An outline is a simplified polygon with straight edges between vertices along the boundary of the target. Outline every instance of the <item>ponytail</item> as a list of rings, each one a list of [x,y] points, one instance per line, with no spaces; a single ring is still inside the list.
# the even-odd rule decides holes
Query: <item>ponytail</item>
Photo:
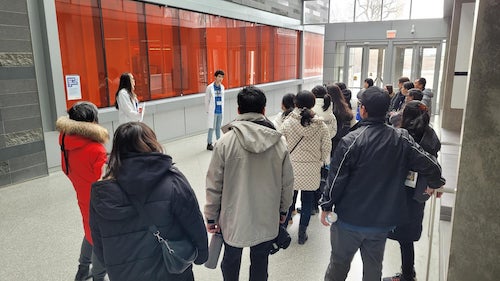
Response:
[[[311,123],[312,118],[313,118],[315,113],[311,110],[314,107],[315,103],[315,95],[310,92],[311,91],[303,90],[298,93],[295,97],[295,104],[298,109],[299,107],[301,118],[301,125],[304,127],[309,126]]]
[[[306,127],[310,125],[311,123],[311,121],[314,116],[314,112],[306,107],[303,107],[301,110],[300,114],[302,118],[301,119],[301,125],[304,127]]]
[[[323,111],[327,111],[331,104],[331,96],[328,94],[326,94],[323,98],[324,102],[323,107],[322,106]]]

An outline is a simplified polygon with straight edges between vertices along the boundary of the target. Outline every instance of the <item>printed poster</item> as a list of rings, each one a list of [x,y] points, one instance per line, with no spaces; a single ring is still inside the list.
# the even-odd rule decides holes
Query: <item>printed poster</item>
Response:
[[[82,99],[80,77],[79,75],[66,75],[65,78],[67,94],[68,100],[77,100]]]

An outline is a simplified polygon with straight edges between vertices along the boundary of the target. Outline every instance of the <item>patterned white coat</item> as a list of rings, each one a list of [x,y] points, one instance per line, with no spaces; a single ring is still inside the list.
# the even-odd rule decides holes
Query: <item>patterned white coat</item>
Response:
[[[286,137],[288,150],[290,151],[295,147],[290,156],[294,173],[294,190],[300,190],[313,191],[319,187],[320,181],[320,170],[323,164],[329,164],[331,147],[331,140],[329,131],[327,126],[319,117],[315,116],[309,126],[303,127],[300,122],[301,118],[299,109],[294,109],[284,121],[282,128],[282,134]]]

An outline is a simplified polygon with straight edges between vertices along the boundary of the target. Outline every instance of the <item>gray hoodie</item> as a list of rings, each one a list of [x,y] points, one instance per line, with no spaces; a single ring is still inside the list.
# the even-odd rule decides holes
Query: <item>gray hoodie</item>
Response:
[[[264,125],[255,123],[272,124],[264,115],[255,113],[240,114],[229,126],[230,130],[222,136],[215,146],[207,174],[206,183],[206,203],[204,211],[206,220],[213,220],[220,226],[225,242],[234,247],[250,247],[274,239],[278,234],[280,212],[286,212],[291,204],[293,192],[293,172],[284,137],[277,131]]]

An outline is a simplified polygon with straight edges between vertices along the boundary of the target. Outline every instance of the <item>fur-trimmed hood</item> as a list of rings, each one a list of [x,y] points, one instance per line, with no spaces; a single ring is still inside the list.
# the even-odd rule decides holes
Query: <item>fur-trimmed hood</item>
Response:
[[[103,144],[109,141],[109,134],[107,129],[95,123],[85,122],[72,120],[65,116],[59,118],[56,122],[56,128],[58,131],[67,135],[77,135]]]

